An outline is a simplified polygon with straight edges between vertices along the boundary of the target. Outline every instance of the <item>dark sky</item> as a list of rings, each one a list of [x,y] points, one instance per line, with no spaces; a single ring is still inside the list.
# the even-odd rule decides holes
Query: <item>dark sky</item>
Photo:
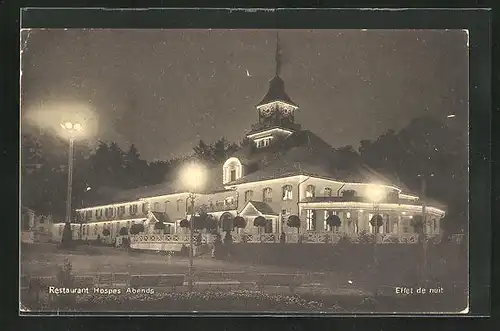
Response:
[[[130,143],[135,143],[145,160],[165,159],[190,151],[200,138],[209,143],[223,136],[232,141],[240,141],[252,123],[257,121],[256,105],[266,93],[269,81],[275,73],[276,32],[268,30],[32,30],[23,32],[22,75],[22,115],[36,118],[40,127],[59,123],[49,118],[54,111],[59,112],[58,119],[75,116],[81,109],[88,108],[93,116],[87,125],[93,138],[118,142],[125,150]],[[468,69],[467,34],[460,30],[439,31],[387,30],[284,30],[279,32],[283,55],[282,77],[289,95],[300,107],[295,120],[335,147],[351,144],[356,147],[361,139],[372,139],[390,129],[399,130],[415,117],[428,114],[441,118],[466,132],[468,105]],[[457,115],[455,119],[445,119],[450,112]]]

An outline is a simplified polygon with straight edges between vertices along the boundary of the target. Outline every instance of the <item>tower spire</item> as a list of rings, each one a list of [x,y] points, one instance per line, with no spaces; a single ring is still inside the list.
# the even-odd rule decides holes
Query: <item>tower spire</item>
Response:
[[[276,51],[275,55],[276,67],[276,76],[279,76],[281,68],[281,51],[279,43],[279,33],[280,32],[276,31]]]

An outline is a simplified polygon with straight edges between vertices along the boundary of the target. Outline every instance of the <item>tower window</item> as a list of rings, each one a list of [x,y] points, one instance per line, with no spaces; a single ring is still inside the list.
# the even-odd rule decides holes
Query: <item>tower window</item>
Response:
[[[267,137],[255,141],[257,149],[258,148],[263,148],[269,146],[271,141],[272,137]]]
[[[234,169],[233,168],[230,172],[230,181],[235,181],[236,179],[236,170]]]

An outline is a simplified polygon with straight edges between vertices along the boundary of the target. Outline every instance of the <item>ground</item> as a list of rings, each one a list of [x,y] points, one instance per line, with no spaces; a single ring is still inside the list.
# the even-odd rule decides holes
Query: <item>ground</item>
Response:
[[[21,252],[21,274],[33,277],[44,276],[54,276],[67,257],[71,262],[74,275],[90,275],[101,272],[127,272],[131,274],[165,274],[188,273],[188,259],[184,257],[169,257],[165,255],[151,252],[129,252],[110,247],[81,246],[73,250],[59,250],[55,244],[38,244],[23,246]],[[311,283],[320,284],[332,289],[341,288],[360,288],[352,286],[355,282],[351,275],[331,272],[325,273],[318,273],[307,270],[274,266],[259,266],[240,263],[216,260],[208,257],[195,258],[194,265],[194,272],[197,279],[201,281],[217,280],[222,282],[221,274],[234,272],[239,274],[230,276],[233,280],[244,281],[255,281],[257,274],[268,273],[293,274],[307,274],[307,282]]]
[[[354,275],[341,272],[315,272],[308,270],[274,266],[261,266],[225,261],[215,260],[209,257],[201,257],[194,260],[195,280],[199,282],[213,282],[231,280],[247,283],[255,282],[261,274],[277,273],[282,274],[298,274],[305,275],[305,285],[292,294],[289,288],[269,288],[258,290],[253,286],[240,288],[198,285],[194,293],[186,293],[184,289],[174,290],[159,290],[155,296],[143,296],[128,298],[122,295],[119,300],[112,297],[91,298],[80,297],[72,309],[98,311],[134,311],[141,310],[150,311],[189,311],[193,309],[201,311],[213,310],[222,311],[328,311],[332,312],[391,311],[411,312],[426,311],[431,303],[434,311],[456,311],[457,304],[463,296],[458,293],[451,296],[416,296],[403,298],[392,295],[378,297],[373,301],[375,290],[366,279],[366,275]],[[139,274],[188,274],[188,259],[184,257],[172,257],[152,252],[130,252],[110,247],[80,246],[71,250],[62,250],[53,244],[35,244],[21,246],[21,274],[31,277],[46,276],[55,276],[67,258],[72,264],[72,274],[82,276],[105,272]],[[394,286],[386,284],[389,292],[394,292]]]

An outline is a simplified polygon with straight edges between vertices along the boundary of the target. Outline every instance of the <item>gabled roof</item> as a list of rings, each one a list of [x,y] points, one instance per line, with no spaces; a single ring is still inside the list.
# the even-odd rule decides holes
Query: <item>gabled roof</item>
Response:
[[[166,223],[173,223],[167,213],[163,212],[151,211],[151,215],[155,218],[157,222]]]
[[[298,107],[291,99],[286,93],[284,85],[284,81],[277,75],[269,82],[269,88],[267,93],[264,97],[256,106],[257,107],[270,103],[274,101],[281,101],[294,106]]]
[[[241,213],[243,213],[247,208],[252,207],[259,213],[263,215],[273,215],[277,217],[278,213],[274,212],[272,208],[266,203],[257,201],[249,201],[243,208]]]

